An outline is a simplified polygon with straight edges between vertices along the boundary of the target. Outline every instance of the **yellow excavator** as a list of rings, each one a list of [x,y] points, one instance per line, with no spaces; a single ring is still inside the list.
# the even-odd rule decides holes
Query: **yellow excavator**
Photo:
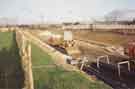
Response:
[[[81,54],[81,52],[76,44],[74,40],[64,40],[64,36],[60,35],[62,36],[54,35],[53,33],[53,36],[48,37],[47,41],[46,42],[50,45],[54,47],[64,49],[68,55],[69,55],[73,57],[73,59],[75,59],[79,58],[79,57]]]

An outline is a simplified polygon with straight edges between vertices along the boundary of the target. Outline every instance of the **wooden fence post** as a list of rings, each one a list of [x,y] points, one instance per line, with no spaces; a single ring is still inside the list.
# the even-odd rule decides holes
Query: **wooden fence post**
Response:
[[[29,85],[30,89],[34,89],[33,78],[32,66],[31,55],[31,44],[29,42],[27,50],[28,56],[28,69],[29,75],[29,79],[30,87]]]

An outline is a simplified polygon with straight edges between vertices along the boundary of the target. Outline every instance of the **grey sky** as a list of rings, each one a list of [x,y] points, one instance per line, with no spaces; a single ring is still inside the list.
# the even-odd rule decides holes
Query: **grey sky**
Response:
[[[45,21],[64,21],[83,20],[88,20],[94,17],[102,16],[115,9],[135,9],[135,0],[0,0],[0,15],[1,17],[5,17],[16,18],[16,17],[22,21],[23,22],[27,22],[32,20],[35,21],[39,21],[43,16]]]

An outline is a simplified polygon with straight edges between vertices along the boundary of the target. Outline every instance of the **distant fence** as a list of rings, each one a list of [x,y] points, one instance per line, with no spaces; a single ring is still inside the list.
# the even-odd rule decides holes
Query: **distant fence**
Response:
[[[65,25],[61,28],[64,30],[85,30],[85,29],[93,31],[108,31],[117,32],[124,33],[135,34],[135,25],[127,25],[113,24],[88,24],[84,25],[69,25],[65,26]]]
[[[135,25],[127,25],[113,24],[93,24],[92,28],[93,26],[93,29],[105,29],[109,30],[118,29],[135,29]]]

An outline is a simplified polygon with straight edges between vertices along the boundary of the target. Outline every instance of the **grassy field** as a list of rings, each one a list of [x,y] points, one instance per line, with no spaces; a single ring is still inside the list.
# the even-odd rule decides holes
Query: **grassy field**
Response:
[[[46,65],[53,64],[53,61],[51,60],[51,56],[46,53],[44,53],[41,49],[34,45],[32,45],[32,64],[33,66],[37,66]]]
[[[23,70],[21,66],[21,58],[20,58],[17,46],[15,39],[15,34],[12,32],[0,32],[0,89],[19,89],[23,88],[24,84],[23,85],[24,78],[23,74]]]
[[[11,32],[0,32],[0,49],[4,48],[9,49],[10,48],[12,43],[13,35]]]
[[[36,46],[34,45],[32,45],[32,64],[34,68],[33,67],[34,84],[35,89],[111,89],[111,88],[102,82],[97,80],[93,81],[95,82],[89,80],[82,74],[77,72],[67,71],[65,70],[61,67],[56,66],[53,62],[51,56],[50,56],[46,53],[44,52]],[[42,66],[40,69],[39,66]]]

